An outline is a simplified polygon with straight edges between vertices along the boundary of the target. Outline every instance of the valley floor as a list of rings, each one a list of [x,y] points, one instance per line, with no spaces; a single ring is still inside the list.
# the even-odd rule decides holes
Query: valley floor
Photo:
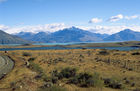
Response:
[[[95,49],[73,49],[71,50],[33,50],[35,51],[27,50],[23,50],[9,51],[5,54],[2,50],[0,55],[7,55],[11,57],[15,62],[15,66],[13,70],[2,79],[0,81],[0,88],[3,89],[7,89],[4,91],[140,91],[140,50],[124,51],[113,50]]]

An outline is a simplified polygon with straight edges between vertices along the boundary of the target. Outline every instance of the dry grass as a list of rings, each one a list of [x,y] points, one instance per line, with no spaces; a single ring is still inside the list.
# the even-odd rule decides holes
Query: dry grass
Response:
[[[83,88],[76,86],[72,84],[66,84],[63,80],[58,82],[57,84],[62,84],[62,86],[66,88],[70,91],[132,91],[134,89],[138,87],[140,87],[140,55],[132,55],[132,53],[136,52],[140,52],[140,50],[130,51],[117,51],[107,50],[108,54],[104,55],[105,54],[100,54],[100,52],[105,50],[97,49],[88,49],[84,50],[80,49],[75,49],[71,50],[36,50],[32,51],[30,50],[26,51],[26,50],[13,51],[9,51],[7,55],[8,55],[15,60],[15,66],[14,70],[10,73],[3,79],[0,82],[0,88],[10,88],[12,82],[15,82],[16,84],[19,88],[17,91],[28,91],[28,89],[31,89],[31,91],[34,91],[42,85],[43,85],[44,81],[42,80],[37,80],[33,78],[37,75],[37,73],[28,68],[25,64],[26,64],[28,59],[31,58],[35,58],[34,63],[39,65],[44,71],[47,76],[51,76],[51,72],[56,69],[60,70],[66,67],[74,67],[78,69],[78,72],[87,72],[91,73],[98,72],[101,76],[103,78],[111,78],[113,77],[119,79],[122,83],[126,83],[122,79],[127,78],[130,82],[130,84],[125,84],[125,89],[121,90],[117,89],[113,89],[105,87],[102,88],[102,90],[101,89],[92,87],[88,88]],[[23,56],[24,51],[25,52],[32,54],[31,56]],[[136,83],[134,87],[129,86],[133,83]]]

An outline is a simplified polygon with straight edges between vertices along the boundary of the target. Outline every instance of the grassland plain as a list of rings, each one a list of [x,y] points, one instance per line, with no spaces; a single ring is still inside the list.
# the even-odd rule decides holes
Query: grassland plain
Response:
[[[15,66],[13,70],[7,75],[2,79],[0,81],[0,88],[1,88],[6,91],[140,91],[140,50],[124,51],[113,50],[93,49],[73,49],[71,50],[33,50],[35,51],[27,50],[9,51],[8,53],[0,52],[1,54],[10,56],[15,62]]]

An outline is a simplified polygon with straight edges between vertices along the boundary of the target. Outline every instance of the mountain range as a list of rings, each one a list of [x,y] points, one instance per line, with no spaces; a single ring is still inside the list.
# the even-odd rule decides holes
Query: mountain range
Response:
[[[28,32],[21,32],[17,34],[16,35],[22,38],[27,40],[39,42],[50,43],[59,43],[76,42],[90,42],[107,41],[140,41],[140,32],[136,32],[132,30],[128,29],[123,30],[117,33],[111,35],[105,34],[94,33],[81,29],[74,27],[70,27],[72,28],[68,28],[61,30],[51,33],[41,32],[35,34]]]
[[[31,41],[35,42],[48,43],[60,43],[77,42],[91,42],[108,41],[140,41],[140,32],[138,32],[128,29],[123,30],[117,33],[111,35],[105,34],[94,33],[81,29],[74,27],[70,27],[72,28],[66,28],[62,30],[57,31],[52,33],[40,32],[36,33],[26,32],[21,32],[14,35],[10,35],[10,34],[3,32],[5,31],[0,30],[0,44],[20,44],[31,43]]]
[[[74,27],[70,27],[72,28],[68,28],[61,30],[51,33],[41,32],[35,34],[28,32],[21,32],[15,35],[27,40],[39,42],[50,43],[60,43],[75,42],[88,42],[101,41],[105,38],[109,36],[110,35],[104,34],[94,33],[81,29]]]

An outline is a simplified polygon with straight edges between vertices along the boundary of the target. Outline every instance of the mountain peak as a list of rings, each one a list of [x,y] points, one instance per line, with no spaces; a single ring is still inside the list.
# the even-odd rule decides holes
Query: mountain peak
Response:
[[[72,26],[72,27],[64,29],[62,30],[75,30],[73,31],[78,30],[82,30],[74,26]]]
[[[139,41],[140,39],[140,32],[136,32],[130,29],[126,29],[117,33],[113,34],[110,36],[104,39],[106,41]]]
[[[128,29],[124,29],[123,32],[132,32],[134,30]]]
[[[73,26],[71,27],[69,28],[71,29],[78,29],[74,26]]]

